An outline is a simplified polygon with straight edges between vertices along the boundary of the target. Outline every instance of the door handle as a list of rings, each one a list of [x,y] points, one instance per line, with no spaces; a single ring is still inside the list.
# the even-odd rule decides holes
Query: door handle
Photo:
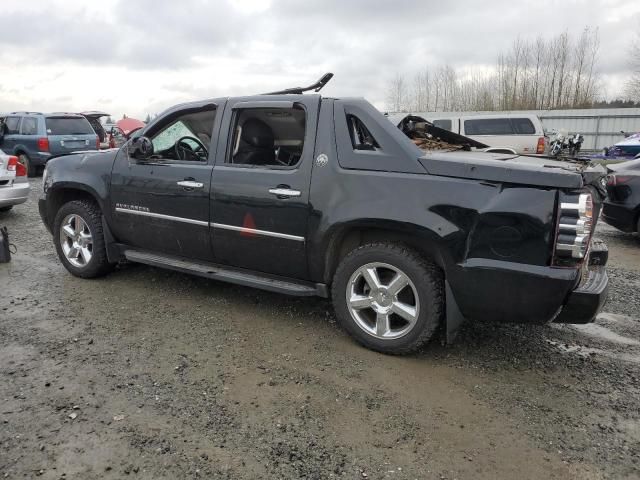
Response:
[[[186,188],[191,189],[202,189],[205,185],[202,183],[190,180],[184,180],[182,181],[178,181],[177,184],[178,185],[186,189]]]
[[[300,191],[291,189],[283,186],[278,187],[274,188],[268,190],[269,193],[275,195],[279,198],[283,198],[300,197],[301,193]]]

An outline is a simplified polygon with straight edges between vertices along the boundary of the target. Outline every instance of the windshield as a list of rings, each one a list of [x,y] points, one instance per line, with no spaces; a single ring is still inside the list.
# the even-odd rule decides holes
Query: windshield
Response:
[[[52,135],[79,135],[96,134],[86,118],[72,117],[48,117],[46,120],[46,124],[47,134]]]

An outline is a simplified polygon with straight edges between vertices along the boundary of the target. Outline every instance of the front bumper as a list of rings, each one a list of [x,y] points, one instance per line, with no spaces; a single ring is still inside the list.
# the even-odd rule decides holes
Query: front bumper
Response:
[[[49,220],[47,210],[47,205],[46,196],[43,194],[38,201],[38,208],[40,216],[45,226],[50,233],[52,233],[52,229],[50,223],[49,225]]]
[[[0,207],[4,207],[16,205],[26,202],[30,191],[30,184],[27,182],[15,182],[10,186],[4,186],[0,187]]]

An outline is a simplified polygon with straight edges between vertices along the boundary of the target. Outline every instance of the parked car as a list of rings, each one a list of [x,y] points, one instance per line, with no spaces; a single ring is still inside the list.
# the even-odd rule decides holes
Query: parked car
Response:
[[[498,153],[531,154],[544,154],[547,148],[548,141],[545,136],[542,123],[536,115],[528,114],[510,114],[506,113],[481,115],[473,115],[465,114],[461,115],[432,113],[423,116],[437,127],[451,131],[488,145],[487,151]]]
[[[96,134],[97,134],[100,142],[99,149],[105,149],[110,148],[109,141],[109,137],[108,132],[100,121],[101,118],[110,116],[109,114],[104,112],[98,111],[89,111],[85,112],[81,112],[80,115],[84,116],[88,120]]]
[[[97,150],[99,146],[99,138],[86,118],[79,114],[67,113],[56,113],[46,114],[34,112],[14,112],[0,117],[0,147],[8,154],[17,156],[20,163],[26,167],[28,176],[35,176],[51,158],[75,152],[81,150]]]
[[[116,124],[112,125],[109,135],[109,144],[110,148],[116,148],[122,146],[129,138],[131,134],[145,126],[144,122],[133,118],[125,118],[116,122]]]
[[[608,167],[611,173],[607,178],[607,198],[604,203],[603,212],[603,220],[610,225],[625,232],[640,232],[640,159],[637,159],[616,164],[610,164]]]
[[[17,157],[6,154],[0,149],[0,213],[8,212],[16,205],[26,202],[30,191],[30,186],[28,182],[26,169],[23,165],[19,163]]]
[[[121,259],[292,295],[331,297],[340,323],[358,342],[380,352],[403,353],[413,351],[428,341],[442,324],[450,341],[464,319],[537,323],[556,322],[583,323],[592,321],[605,301],[608,283],[606,246],[591,240],[601,206],[603,167],[541,158],[471,152],[424,152],[364,99],[322,97],[297,88],[275,94],[215,99],[178,105],[159,115],[120,149],[55,159],[47,165],[39,207],[43,222],[51,233],[61,263],[75,276],[87,278],[108,274]],[[325,78],[308,89],[320,89]]]

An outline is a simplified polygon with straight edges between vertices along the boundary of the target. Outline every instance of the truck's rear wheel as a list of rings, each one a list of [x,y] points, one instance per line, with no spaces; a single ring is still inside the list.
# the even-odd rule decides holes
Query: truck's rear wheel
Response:
[[[86,278],[92,278],[101,276],[112,270],[113,266],[107,259],[101,219],[101,211],[95,203],[87,200],[76,200],[64,204],[56,214],[53,231],[56,250],[61,261],[67,270],[75,276]]]
[[[400,245],[387,243],[376,243],[362,246],[349,253],[340,264],[334,276],[332,291],[334,307],[340,324],[359,342],[367,347],[384,353],[403,354],[417,350],[431,338],[444,317],[444,292],[442,272],[437,266],[426,260],[416,252]]]

